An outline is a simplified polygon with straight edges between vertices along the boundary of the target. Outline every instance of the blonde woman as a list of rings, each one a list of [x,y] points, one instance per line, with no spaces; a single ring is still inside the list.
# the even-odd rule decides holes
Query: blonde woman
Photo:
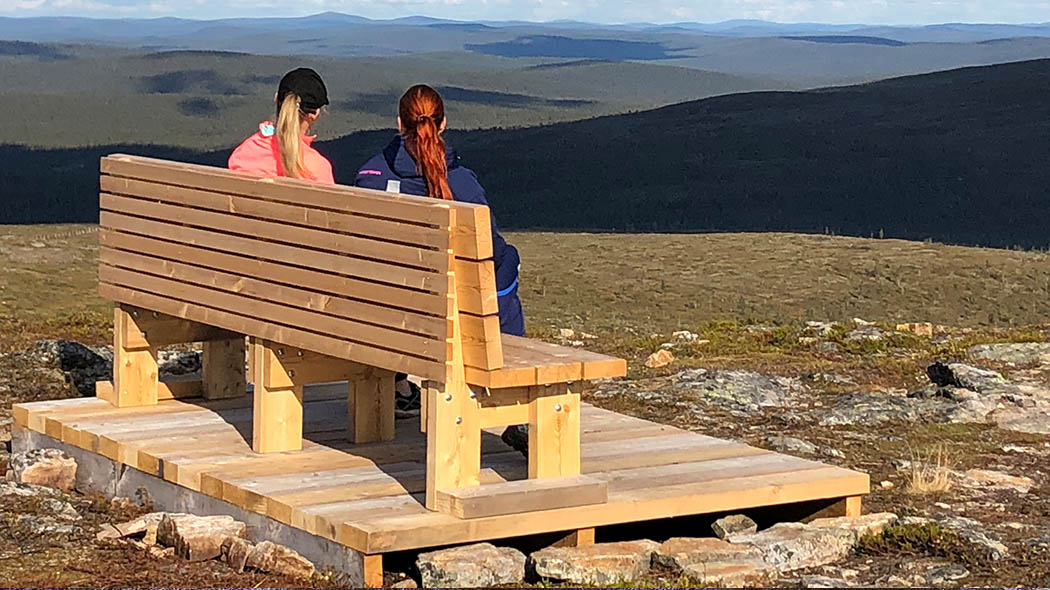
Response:
[[[259,124],[259,131],[247,139],[233,151],[228,161],[229,168],[264,177],[290,177],[323,184],[335,184],[331,163],[311,146],[315,137],[307,134],[320,115],[323,107],[329,104],[326,87],[322,79],[313,69],[301,68],[289,72],[281,79],[276,96],[277,112],[276,123],[268,121]]]

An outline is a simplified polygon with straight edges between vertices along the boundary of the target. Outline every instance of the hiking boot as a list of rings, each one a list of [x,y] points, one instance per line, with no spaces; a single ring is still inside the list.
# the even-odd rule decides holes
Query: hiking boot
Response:
[[[418,416],[421,409],[421,391],[419,387],[407,379],[396,380],[395,387],[395,415],[402,417]]]

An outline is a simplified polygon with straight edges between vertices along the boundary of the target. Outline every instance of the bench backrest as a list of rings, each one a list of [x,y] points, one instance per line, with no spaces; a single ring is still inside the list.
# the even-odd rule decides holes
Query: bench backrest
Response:
[[[499,369],[502,364],[488,207],[339,186],[320,186],[291,179],[262,179],[222,169],[116,154],[102,159],[100,186],[100,294],[112,300],[343,359],[440,381],[445,379],[452,319],[459,316],[465,365],[485,370]]]

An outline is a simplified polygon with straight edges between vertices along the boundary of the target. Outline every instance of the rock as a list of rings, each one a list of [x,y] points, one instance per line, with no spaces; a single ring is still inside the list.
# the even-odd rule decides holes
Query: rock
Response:
[[[70,503],[54,498],[47,498],[41,501],[41,508],[53,516],[59,519],[64,520],[76,521],[81,520],[81,516],[74,507]]]
[[[81,528],[75,525],[61,522],[50,516],[40,516],[25,514],[18,516],[17,526],[24,531],[34,535],[44,536],[45,535],[73,535],[81,532]]]
[[[303,579],[312,577],[316,571],[314,564],[290,548],[267,541],[263,541],[255,546],[248,554],[246,558],[246,565],[261,572]],[[524,555],[521,562],[524,563]]]
[[[868,341],[875,342],[884,340],[895,333],[886,331],[874,325],[863,325],[846,334],[845,339],[852,342]]]
[[[784,453],[814,455],[818,453],[818,446],[800,439],[784,435],[771,435],[766,438],[766,441],[773,450]]]
[[[675,359],[674,355],[668,350],[662,349],[649,356],[645,363],[646,367],[654,369],[661,368],[670,365]]]
[[[11,481],[0,483],[0,496],[39,497],[53,497],[61,495],[58,491],[54,489],[33,484]]]
[[[988,487],[998,489],[1009,489],[1017,492],[1022,495],[1027,494],[1034,485],[1032,478],[1020,476],[1014,476],[1004,473],[996,471],[977,469],[970,469],[964,473],[964,485],[971,487]]]
[[[933,383],[941,387],[952,386],[979,392],[988,391],[1007,383],[1000,373],[959,363],[946,364],[939,361],[927,367],[927,375]]]
[[[816,347],[817,351],[822,353],[829,354],[836,354],[841,351],[841,347],[837,343],[833,342],[821,342]]]
[[[880,487],[883,489],[892,489],[896,486],[892,482],[888,480],[885,480],[880,483]]]
[[[660,545],[652,540],[642,540],[613,543],[603,543],[580,547],[548,548],[535,552],[530,558],[536,573],[543,578],[563,581],[573,584],[583,584],[600,586],[634,580],[646,574],[650,567],[652,556]],[[424,586],[428,585],[424,578]]]
[[[854,544],[863,537],[881,534],[885,530],[897,523],[899,519],[897,515],[892,513],[875,513],[853,517],[837,517],[816,519],[809,523],[809,527],[816,529],[837,529],[851,532],[854,536]]]
[[[950,413],[956,409],[956,404],[942,398],[930,399],[911,398],[901,395],[858,392],[835,396],[834,406],[829,409],[822,409],[813,413],[822,425],[829,426],[852,425],[875,426],[889,421],[902,421],[911,422],[924,421],[936,423],[948,422]]]
[[[710,563],[689,565],[683,570],[683,574],[691,580],[705,587],[737,588],[767,586],[775,579],[775,571],[765,564],[726,563],[714,562]]]
[[[15,475],[16,481],[48,487],[68,492],[74,489],[76,480],[77,462],[58,449],[33,449],[23,453],[18,453],[13,455],[10,460],[10,465]]]
[[[997,362],[1012,363],[1020,365],[1026,365],[1038,363],[1050,363],[1050,343],[997,343],[973,346],[968,351],[968,355],[972,358]]]
[[[221,557],[232,568],[239,572],[243,572],[247,564],[248,558],[254,547],[252,543],[240,537],[227,537],[223,542],[221,549]]]
[[[803,588],[849,588],[852,586],[843,579],[817,575],[805,575],[800,580],[800,586]]]
[[[147,545],[155,545],[158,541],[157,537],[160,523],[165,517],[173,520],[190,519],[195,517],[186,514],[176,513],[155,512],[147,514],[126,522],[115,525],[108,524],[103,526],[96,538],[100,540],[116,539],[141,536],[141,541]]]
[[[832,336],[837,326],[837,324],[833,322],[810,321],[806,322],[805,331],[809,333],[813,333],[822,338],[826,338]]]
[[[44,367],[56,369],[65,375],[81,396],[88,397],[95,395],[95,382],[108,379],[112,378],[112,357],[107,358],[97,351],[76,342],[61,340],[45,340],[37,342],[25,355],[33,362]]]
[[[934,328],[933,323],[926,322],[921,323],[908,323],[898,324],[895,329],[899,332],[911,333],[924,338],[933,338]]]
[[[156,559],[169,559],[175,557],[175,549],[172,547],[167,547],[163,548],[155,545],[151,545],[147,547],[147,553],[152,557]]]
[[[857,538],[856,531],[836,528],[811,527],[800,523],[780,523],[759,533],[735,536],[728,539],[733,543],[749,544],[758,548],[763,552],[765,563],[781,573],[824,565],[843,559],[850,553]]]
[[[512,548],[496,547],[488,542],[419,554],[416,564],[421,576],[422,586],[428,588],[474,587],[491,586],[502,584],[519,584],[524,580],[526,559],[524,554]]]
[[[227,537],[244,537],[246,533],[246,525],[226,515],[203,517],[187,515],[177,519],[165,513],[158,524],[157,539],[159,544],[175,548],[175,554],[191,561],[202,561],[220,557],[222,546]]]
[[[161,375],[183,375],[195,373],[201,371],[202,367],[201,354],[195,351],[184,351],[180,350],[168,351],[163,350],[158,352],[158,370]]]
[[[936,521],[940,526],[957,534],[960,538],[973,545],[989,560],[998,561],[1006,557],[1009,553],[1008,548],[999,540],[989,535],[985,530],[985,525],[975,520],[957,516],[953,516]]]
[[[926,578],[930,584],[937,586],[950,584],[969,577],[970,573],[968,569],[958,564],[952,564],[931,568],[926,574]]]
[[[698,334],[685,330],[687,331],[677,331],[672,334],[673,339],[679,342],[694,342],[700,339],[700,337]]]
[[[701,564],[743,564],[760,565],[764,563],[761,551],[749,545],[731,543],[721,539],[711,538],[689,538],[680,537],[671,539],[659,545],[652,556],[652,566],[677,573],[690,566]]]
[[[775,376],[769,376],[750,371],[736,370],[715,370],[695,369],[681,372],[674,379],[676,388],[682,393],[694,396],[700,400],[728,409],[745,412],[751,412],[767,407],[780,407],[789,406],[807,388],[797,379]]]
[[[584,332],[580,332],[579,337],[584,340],[597,340],[599,336]]]
[[[744,515],[732,515],[716,520],[712,525],[712,530],[719,539],[725,539],[730,536],[742,534],[751,534],[757,532],[757,524],[751,519]]]
[[[390,585],[390,588],[397,589],[414,589],[419,587],[415,580],[408,578]]]
[[[1041,537],[1029,539],[1024,542],[1026,546],[1038,548],[1043,549],[1050,549],[1050,535],[1045,537]]]
[[[559,333],[562,339],[575,339],[576,335],[575,331],[571,329],[566,329],[564,328],[559,330]]]

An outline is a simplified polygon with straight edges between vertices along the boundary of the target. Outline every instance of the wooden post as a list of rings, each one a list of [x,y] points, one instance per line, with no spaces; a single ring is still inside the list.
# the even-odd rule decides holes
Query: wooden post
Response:
[[[372,555],[362,555],[362,567],[365,587],[370,588],[380,588],[384,587],[384,580],[383,561],[382,554],[376,554]]]
[[[253,450],[258,453],[268,453],[301,450],[303,426],[303,385],[296,382],[294,369],[287,369],[281,359],[286,355],[286,347],[264,340],[252,338],[249,345],[253,356],[254,386],[253,421]],[[274,373],[283,374],[288,381],[275,383]]]
[[[203,342],[202,365],[203,398],[208,399],[223,399],[239,397],[246,394],[245,361],[245,338],[239,338]]]
[[[580,418],[581,408],[580,395],[570,392],[566,384],[547,386],[537,386],[531,390],[529,406],[529,479],[561,476],[580,475]]]
[[[586,528],[584,529],[579,529],[568,534],[564,538],[553,544],[556,547],[581,547],[595,544],[595,528]]]
[[[395,440],[395,411],[394,372],[369,367],[362,378],[352,379],[348,382],[348,404],[349,438],[355,444]]]
[[[844,516],[851,517],[858,517],[862,515],[862,502],[863,496],[854,496],[845,498],[844,503],[845,504],[844,511]]]
[[[141,328],[138,322],[140,315],[149,312],[121,305],[114,307],[114,349],[112,397],[107,400],[116,407],[126,407],[156,405],[158,401],[158,374],[157,349],[149,343],[149,333]]]

